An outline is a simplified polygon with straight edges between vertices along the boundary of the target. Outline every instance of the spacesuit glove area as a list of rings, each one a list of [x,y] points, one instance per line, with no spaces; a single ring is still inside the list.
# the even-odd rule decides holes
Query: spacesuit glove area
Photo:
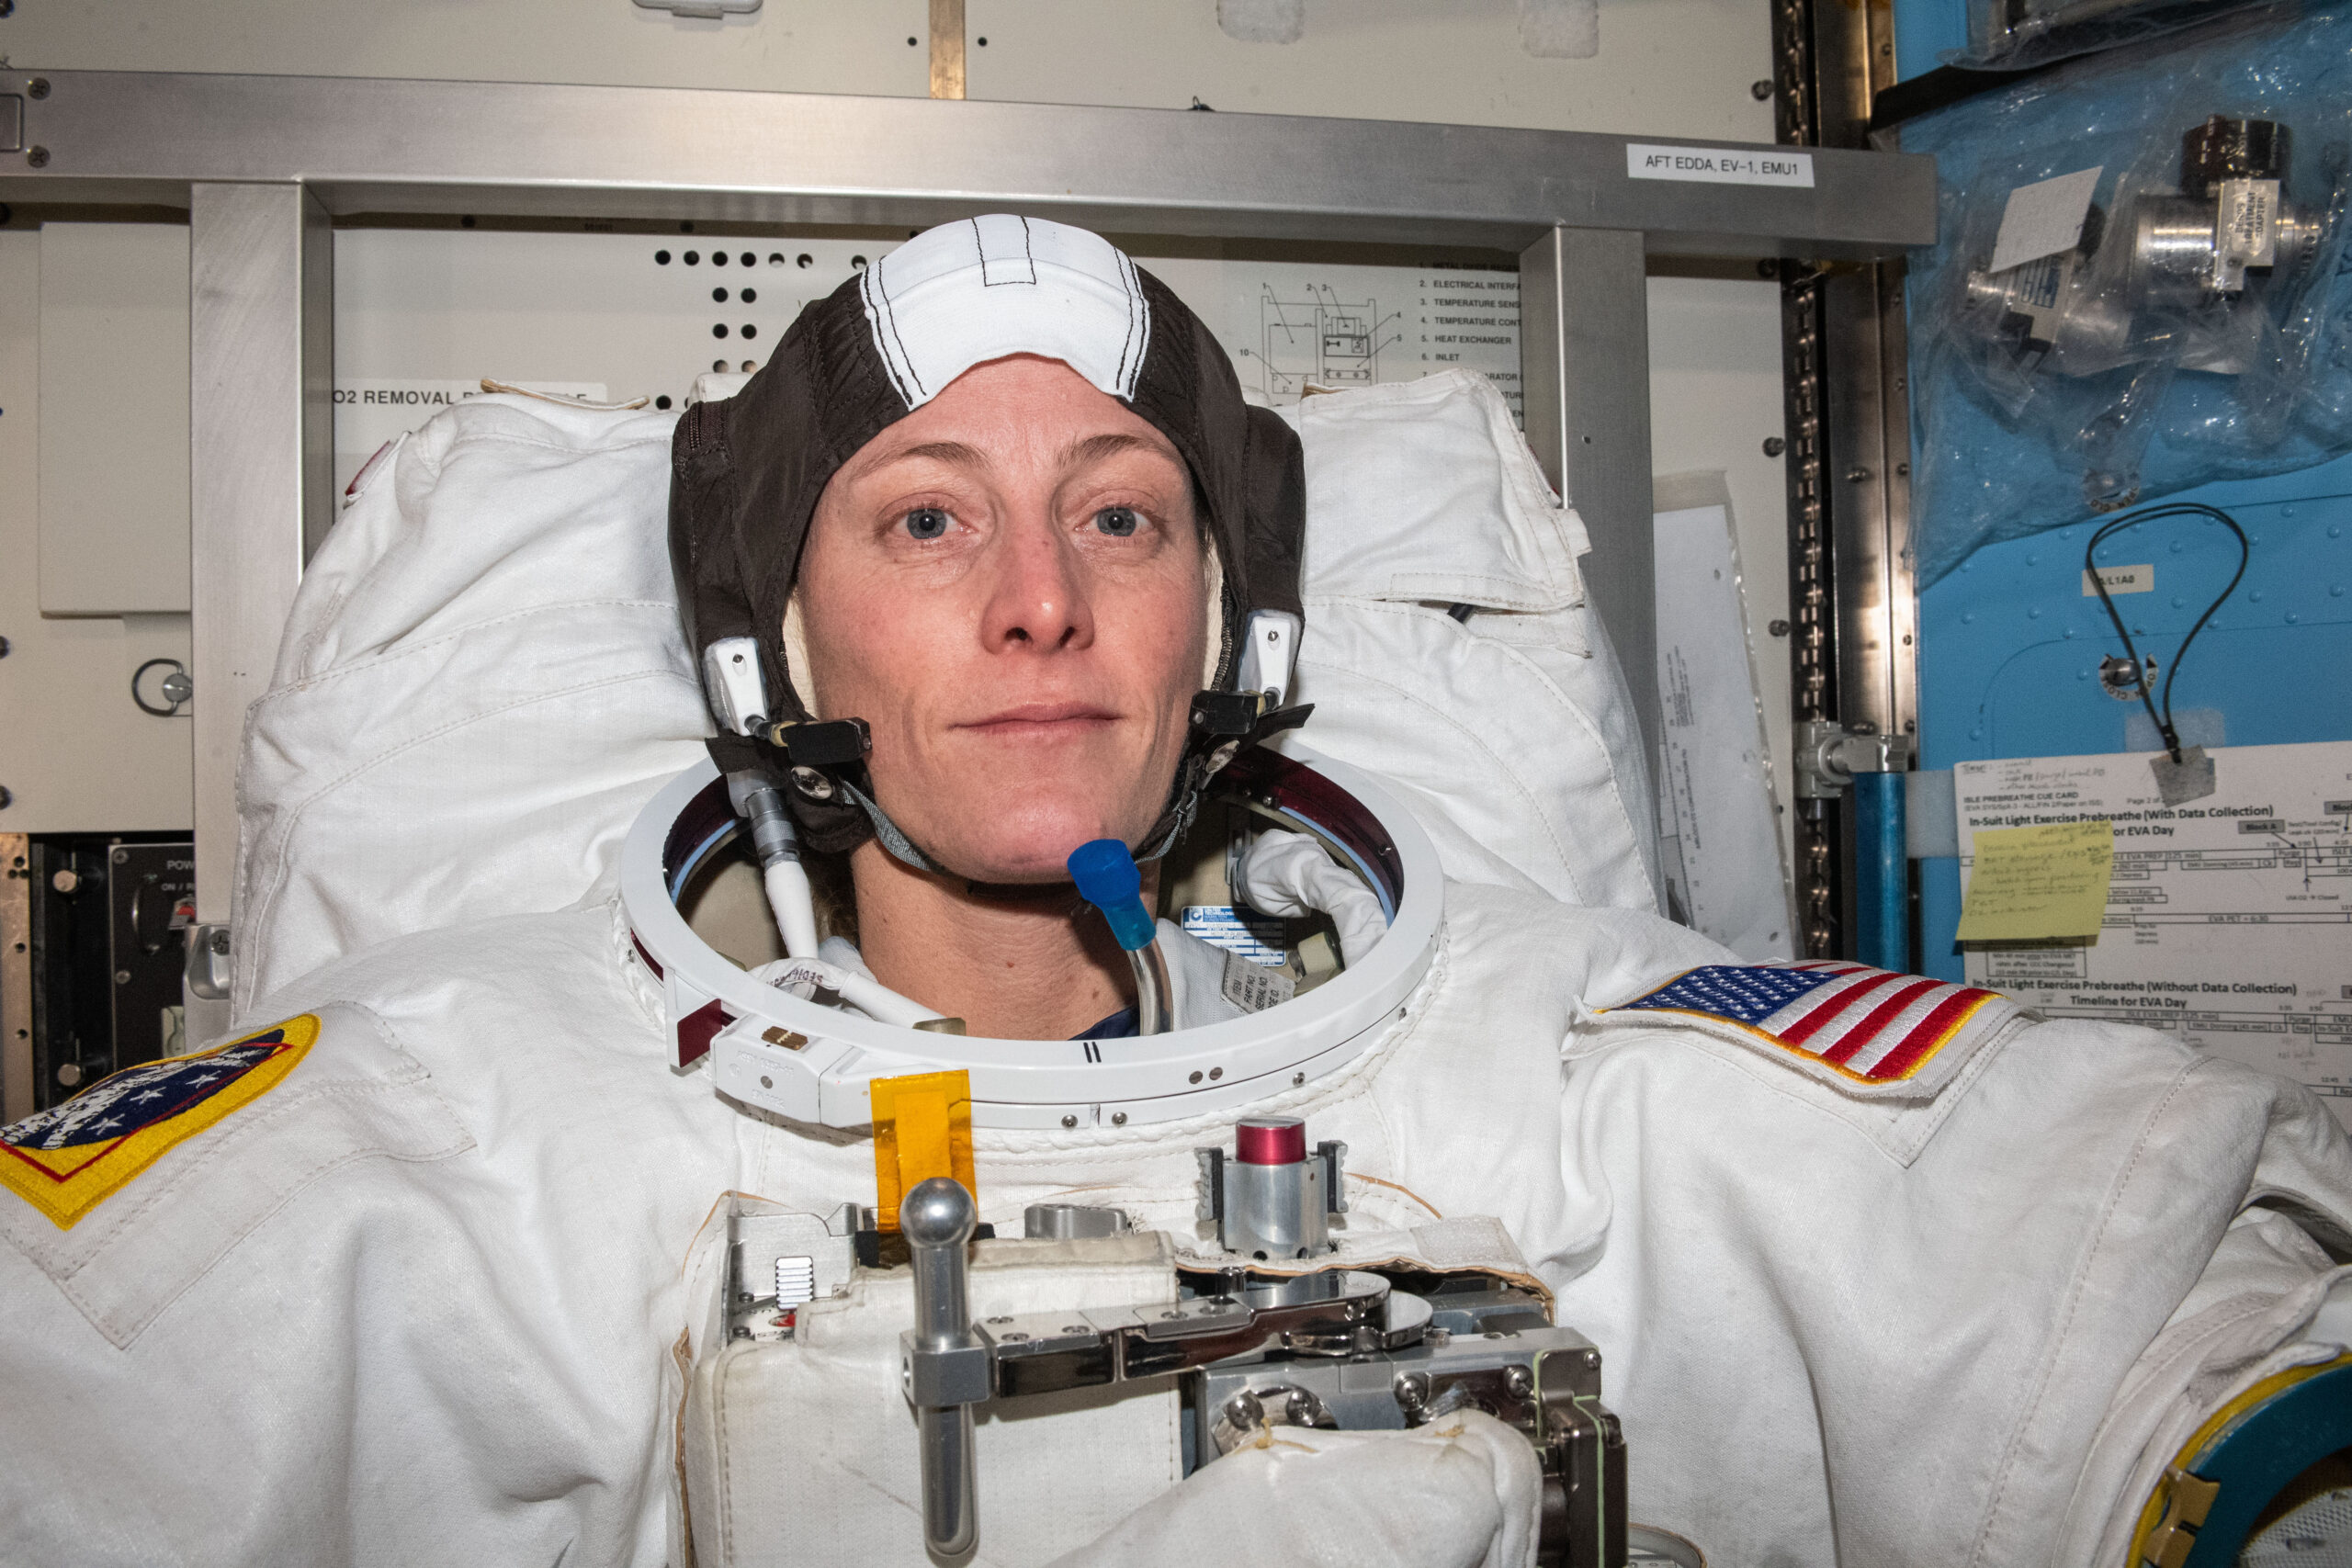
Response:
[[[1251,1561],[1334,1568],[1532,1568],[1537,1543],[1542,1476],[1536,1452],[1525,1437],[1484,1414],[1464,1410],[1411,1431],[1340,1431],[1282,1426],[1267,1427],[1087,1545],[1057,1560],[1052,1568],[1192,1568],[1245,1547]]]

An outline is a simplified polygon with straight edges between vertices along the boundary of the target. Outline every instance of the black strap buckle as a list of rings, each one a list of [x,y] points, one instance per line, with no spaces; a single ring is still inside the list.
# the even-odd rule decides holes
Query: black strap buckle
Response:
[[[858,718],[778,724],[771,727],[767,737],[771,744],[786,752],[790,766],[823,769],[854,765],[864,761],[871,753],[870,728],[865,720]]]

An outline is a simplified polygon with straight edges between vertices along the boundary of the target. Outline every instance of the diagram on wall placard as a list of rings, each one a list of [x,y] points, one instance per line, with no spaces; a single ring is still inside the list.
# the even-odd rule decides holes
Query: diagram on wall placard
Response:
[[[1381,381],[1380,354],[1401,341],[1396,311],[1383,314],[1376,299],[1345,299],[1331,287],[1310,285],[1296,290],[1279,290],[1271,283],[1260,286],[1258,344],[1241,352],[1243,378],[1255,379],[1259,392],[1274,402],[1296,400],[1309,385],[1340,389]]]
[[[2326,1099],[2340,1119],[2352,1125],[2352,742],[2211,749],[2216,793],[2177,807],[2162,802],[2143,755],[2130,754],[1966,762],[1954,770],[1963,882],[1972,871],[1973,834],[1980,829],[2106,819],[2114,829],[2113,876],[2096,943],[1968,952],[1967,976],[2052,1015],[2100,1017],[2157,1028],[2195,1047],[2299,1080]]]

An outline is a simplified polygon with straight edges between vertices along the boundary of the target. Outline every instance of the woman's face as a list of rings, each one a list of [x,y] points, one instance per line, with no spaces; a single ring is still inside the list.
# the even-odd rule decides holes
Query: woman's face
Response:
[[[862,716],[872,728],[871,773],[878,804],[927,852],[966,878],[1004,883],[1059,880],[1069,851],[1101,836],[1136,843],[1160,814],[1184,743],[1190,699],[1204,682],[1210,576],[1186,466],[1159,432],[1059,362],[1023,355],[976,366],[922,408],[880,434],[835,474],[820,499],[797,581],[812,705],[820,717]]]

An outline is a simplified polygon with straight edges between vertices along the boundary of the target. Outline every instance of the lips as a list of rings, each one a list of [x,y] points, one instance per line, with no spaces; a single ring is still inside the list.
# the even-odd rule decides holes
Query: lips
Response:
[[[986,717],[956,724],[954,728],[994,739],[1049,738],[1061,735],[1075,736],[1116,724],[1120,715],[1091,704],[1036,702],[1013,705]]]

